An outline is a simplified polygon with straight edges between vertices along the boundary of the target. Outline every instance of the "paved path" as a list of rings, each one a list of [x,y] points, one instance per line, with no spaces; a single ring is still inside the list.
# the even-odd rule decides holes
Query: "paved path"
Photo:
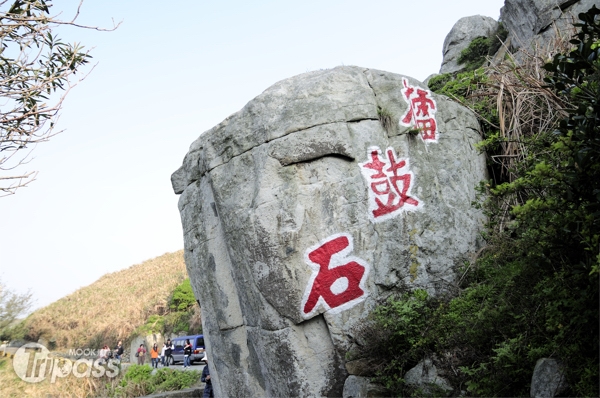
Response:
[[[158,369],[155,369],[152,370],[152,374],[155,374],[159,368],[160,369],[164,368],[168,368],[181,371],[186,371],[193,370],[202,373],[203,370],[205,366],[204,364],[199,364],[193,365],[189,367],[186,369],[183,368],[183,365],[175,364],[177,365],[171,365],[168,367],[160,365],[159,365]]]

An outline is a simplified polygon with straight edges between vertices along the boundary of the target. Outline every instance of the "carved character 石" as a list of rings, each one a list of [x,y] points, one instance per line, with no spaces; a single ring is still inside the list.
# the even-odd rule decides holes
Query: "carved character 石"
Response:
[[[318,311],[322,308],[326,311],[338,312],[349,308],[363,300],[367,296],[364,285],[369,269],[368,264],[361,259],[347,256],[353,251],[352,237],[348,234],[335,234],[307,250],[305,254],[305,261],[312,268],[313,272],[302,301],[302,316],[307,319],[323,311]]]

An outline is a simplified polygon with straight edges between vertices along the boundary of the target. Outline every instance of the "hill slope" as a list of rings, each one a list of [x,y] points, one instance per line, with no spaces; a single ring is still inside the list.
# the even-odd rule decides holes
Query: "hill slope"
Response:
[[[36,341],[40,337],[46,339],[58,348],[69,348],[100,347],[105,344],[112,346],[120,339],[126,340],[136,328],[143,324],[150,315],[164,313],[167,309],[167,302],[175,287],[187,277],[182,250],[174,253],[169,253],[130,267],[124,270],[104,275],[97,281],[49,305],[34,312],[24,321],[29,339]]]

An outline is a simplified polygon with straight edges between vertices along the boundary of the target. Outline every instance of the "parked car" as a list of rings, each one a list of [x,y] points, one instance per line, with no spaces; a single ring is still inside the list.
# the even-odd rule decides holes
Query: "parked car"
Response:
[[[183,336],[172,339],[172,341],[174,348],[172,354],[173,358],[173,362],[183,362],[184,357],[183,350],[187,339],[189,339],[192,346],[192,354],[190,358],[190,364],[201,360],[204,356],[205,344],[203,335],[191,335],[189,336]]]

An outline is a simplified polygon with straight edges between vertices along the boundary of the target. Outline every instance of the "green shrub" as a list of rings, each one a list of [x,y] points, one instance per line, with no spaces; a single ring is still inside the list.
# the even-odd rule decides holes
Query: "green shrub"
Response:
[[[186,333],[186,334],[190,332],[190,321],[192,314],[193,310],[188,310],[186,311],[175,311],[170,313],[165,316],[165,333]]]
[[[120,397],[137,397],[150,394],[154,391],[152,381],[151,383],[152,375],[152,368],[148,365],[136,365],[134,364],[128,367],[118,385],[113,390],[109,392],[109,396]]]
[[[435,323],[434,318],[434,310],[435,306],[425,290],[417,290],[397,297],[391,297],[375,309],[364,324],[356,328],[353,332],[359,344],[356,350],[349,352],[349,359],[366,358],[361,360],[374,361],[374,366],[377,372],[377,381],[396,394],[405,395],[410,393],[406,386],[402,375],[421,360],[425,354],[432,352],[433,344],[428,333],[423,332]]]
[[[431,77],[428,82],[428,86],[430,90],[437,93],[448,83],[456,77],[456,73],[444,73]]]
[[[174,289],[168,301],[168,309],[166,313],[162,315],[154,314],[148,317],[145,323],[136,329],[134,334],[141,335],[145,335],[158,332],[166,335],[176,333],[192,333],[201,332],[201,326],[197,320],[198,326],[192,321],[197,303],[191,287],[190,280],[186,279]]]
[[[489,37],[481,36],[474,39],[467,48],[462,51],[457,60],[458,64],[464,65],[463,71],[471,71],[482,67],[486,61],[488,56],[493,56],[499,49],[506,38],[508,33],[501,22],[494,33]]]
[[[139,384],[149,382],[151,378],[152,368],[148,365],[139,365],[133,364],[128,367],[126,372],[121,382],[122,386],[129,383],[134,383]]]
[[[116,388],[108,388],[107,395],[115,397],[137,397],[159,392],[172,391],[188,388],[195,384],[200,378],[201,374],[197,371],[183,371],[167,368],[158,369],[153,376],[152,369],[149,365],[131,365],[126,371]]]
[[[144,324],[140,326],[135,330],[134,335],[140,335],[144,336],[149,334],[159,332],[157,333],[162,333],[165,328],[165,318],[160,315],[154,314],[149,317]]]
[[[198,381],[201,375],[198,371],[183,371],[185,372],[167,368],[163,368],[158,370],[154,377],[153,383],[156,385],[156,392],[180,390],[191,387],[193,385]]]
[[[490,49],[491,42],[489,38],[485,37],[477,37],[470,43],[468,47],[461,51],[461,53],[457,60],[458,64],[464,65],[465,70],[468,71],[474,70],[480,67],[485,63],[488,53]]]
[[[177,311],[185,311],[191,308],[196,302],[191,285],[189,278],[186,278],[181,284],[177,286],[173,292],[169,305],[170,308]]]

